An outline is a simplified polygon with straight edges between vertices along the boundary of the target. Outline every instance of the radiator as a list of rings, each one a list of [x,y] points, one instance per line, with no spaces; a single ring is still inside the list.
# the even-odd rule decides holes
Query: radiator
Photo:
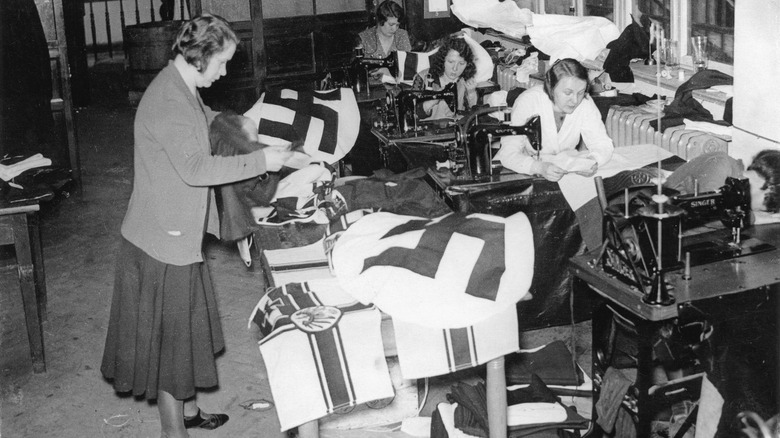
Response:
[[[499,86],[501,90],[508,91],[519,86],[519,84],[515,78],[515,70],[509,67],[501,65],[498,65],[496,69],[497,81]]]
[[[665,129],[662,135],[649,125],[651,121],[656,120],[656,114],[649,113],[632,107],[612,106],[609,110],[605,123],[607,133],[612,139],[615,147],[652,143],[677,155],[684,159],[689,160],[704,153],[717,151],[728,152],[728,143],[724,139],[702,131],[685,129],[684,125],[677,126]]]

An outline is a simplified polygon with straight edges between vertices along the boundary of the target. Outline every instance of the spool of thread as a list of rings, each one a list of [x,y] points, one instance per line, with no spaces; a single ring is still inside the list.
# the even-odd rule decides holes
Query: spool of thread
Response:
[[[678,80],[682,82],[683,81],[685,81],[685,73],[682,69],[678,71]]]

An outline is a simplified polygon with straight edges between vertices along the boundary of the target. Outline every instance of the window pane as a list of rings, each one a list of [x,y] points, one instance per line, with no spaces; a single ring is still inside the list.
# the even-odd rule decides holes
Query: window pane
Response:
[[[641,16],[646,16],[652,20],[662,24],[664,31],[666,35],[671,35],[670,28],[670,4],[671,0],[638,0],[636,4],[638,11],[641,15],[633,17],[638,21]]]
[[[614,17],[614,0],[585,0],[585,8],[584,15],[589,16],[598,16],[607,18],[613,21]]]
[[[734,4],[736,0],[690,0],[690,27],[691,36],[703,35],[708,37],[710,54],[710,60],[727,64],[733,64],[734,34]]]

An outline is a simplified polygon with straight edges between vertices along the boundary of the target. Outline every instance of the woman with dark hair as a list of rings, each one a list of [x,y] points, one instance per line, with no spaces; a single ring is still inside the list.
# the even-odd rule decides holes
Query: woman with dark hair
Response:
[[[761,151],[757,154],[745,172],[745,176],[749,179],[751,187],[751,207],[754,214],[755,223],[775,222],[779,219],[778,214],[780,211],[780,193],[777,188],[780,184],[780,150],[773,150],[770,149]]]
[[[400,28],[400,23],[405,16],[403,8],[399,4],[392,0],[386,0],[379,4],[376,13],[377,25],[367,29],[359,33],[359,37],[357,43],[362,48],[365,57],[382,59],[385,58],[395,51],[411,51],[412,47],[409,35],[406,31]]]
[[[588,94],[589,84],[587,69],[574,59],[568,58],[556,61],[546,73],[544,85],[533,87],[523,92],[514,102],[511,115],[512,125],[523,125],[534,115],[540,115],[542,130],[542,145],[538,157],[525,136],[503,136],[501,148],[496,156],[504,167],[519,173],[541,176],[550,181],[559,181],[567,171],[544,159],[549,156],[576,149],[582,140],[588,151],[588,157],[594,161],[591,168],[581,174],[588,176],[594,175],[599,166],[604,164],[610,160],[614,149],[613,142],[607,134],[598,109]]]
[[[280,169],[289,154],[272,147],[243,155],[224,157],[212,155],[209,142],[209,124],[216,115],[200,98],[198,88],[208,87],[226,73],[226,65],[235,52],[238,38],[225,20],[214,15],[202,15],[187,22],[180,28],[173,45],[174,58],[149,85],[139,104],[134,123],[134,171],[133,190],[121,229],[122,238],[116,260],[115,282],[101,371],[118,392],[130,392],[135,396],[157,401],[163,437],[187,437],[187,428],[215,429],[229,420],[227,415],[202,413],[195,402],[196,388],[216,387],[218,383],[215,355],[225,348],[212,281],[203,254],[202,244],[205,232],[220,235],[212,186],[248,179]]]
[[[415,77],[412,87],[413,89],[438,91],[444,89],[449,83],[455,83],[457,87],[457,111],[466,110],[477,104],[476,82],[474,78],[477,72],[474,54],[468,43],[462,35],[454,34],[444,39],[437,52],[430,57],[430,68],[419,72]],[[444,101],[438,100],[430,100],[421,103],[418,107],[418,114],[421,119],[427,118],[436,119],[450,117],[454,115]]]

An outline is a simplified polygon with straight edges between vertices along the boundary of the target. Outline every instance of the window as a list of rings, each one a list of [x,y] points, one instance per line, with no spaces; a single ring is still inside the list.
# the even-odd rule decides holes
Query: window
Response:
[[[645,14],[652,19],[662,23],[666,34],[687,43],[681,44],[682,56],[690,52],[689,40],[691,36],[708,36],[710,51],[710,61],[716,69],[732,70],[724,65],[733,65],[734,39],[734,0],[636,0],[633,9],[638,15]]]
[[[736,0],[576,0],[583,15],[601,16],[612,19],[622,30],[631,22],[630,14],[638,21],[643,14],[662,24],[666,35],[681,42],[681,54],[685,63],[685,57],[690,51],[690,37],[699,35],[708,36],[710,51],[710,63],[712,67],[730,74],[733,70],[734,42],[734,5]],[[690,64],[690,56],[686,59]]]
[[[736,0],[690,0],[690,36],[707,36],[710,47],[710,60],[733,65],[734,47],[734,4]]]

